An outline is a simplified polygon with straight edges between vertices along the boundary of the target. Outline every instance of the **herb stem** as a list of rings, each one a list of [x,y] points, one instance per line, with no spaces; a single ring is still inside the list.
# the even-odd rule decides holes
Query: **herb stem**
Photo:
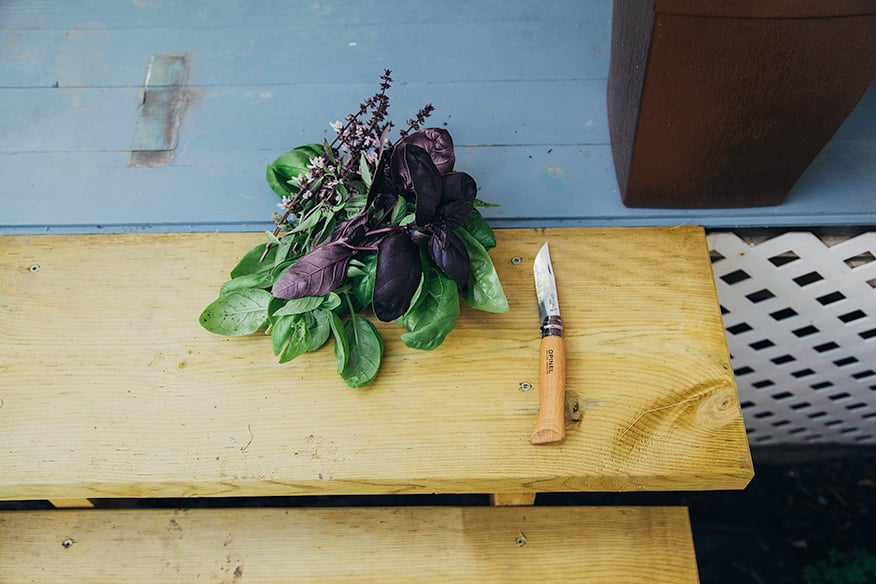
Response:
[[[401,231],[405,230],[407,228],[403,226],[389,226],[391,227],[386,227],[373,230],[366,233],[364,237],[368,237],[381,234],[386,233]]]

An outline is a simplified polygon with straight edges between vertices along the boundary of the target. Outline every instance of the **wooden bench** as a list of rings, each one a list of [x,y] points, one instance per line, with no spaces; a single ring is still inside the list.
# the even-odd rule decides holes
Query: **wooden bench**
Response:
[[[512,306],[508,314],[489,314],[463,309],[456,329],[436,352],[414,352],[401,345],[396,324],[379,325],[386,343],[384,365],[374,386],[353,391],[338,378],[330,348],[277,365],[267,337],[221,338],[201,330],[197,318],[240,255],[264,236],[252,233],[49,236],[0,236],[0,449],[0,500],[51,500],[58,506],[83,506],[91,499],[457,493],[493,493],[498,503],[530,502],[536,492],[744,489],[753,472],[702,228],[501,229],[492,255]],[[489,581],[696,582],[697,574],[689,523],[685,508],[537,507],[378,507],[333,509],[65,510],[0,512],[0,582],[123,581],[192,582],[198,577],[231,582],[372,580]],[[566,328],[569,402],[579,411],[562,444],[535,447],[528,440],[538,409],[536,358],[539,336],[531,264],[543,241],[550,241]]]

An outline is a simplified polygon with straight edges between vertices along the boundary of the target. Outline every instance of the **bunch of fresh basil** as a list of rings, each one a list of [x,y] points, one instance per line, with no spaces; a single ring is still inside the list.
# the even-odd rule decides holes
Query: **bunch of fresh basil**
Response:
[[[219,297],[205,308],[199,319],[205,329],[221,335],[247,335],[266,328],[280,362],[287,362],[304,353],[318,350],[333,336],[338,373],[352,388],[370,384],[379,372],[384,346],[379,330],[361,312],[370,306],[378,320],[398,322],[404,329],[400,339],[410,348],[430,350],[439,346],[457,323],[461,298],[474,309],[501,313],[510,309],[488,250],[496,245],[492,230],[478,210],[477,184],[467,173],[454,171],[455,158],[451,135],[444,129],[428,128],[406,135],[394,144],[381,145],[379,156],[360,155],[356,172],[340,173],[342,153],[328,144],[301,146],[283,155],[267,168],[268,182],[281,198],[300,196],[305,189],[301,176],[318,165],[324,169],[318,180],[333,182],[328,196],[316,197],[287,226],[285,232],[268,233],[268,240],[245,254],[220,289]],[[308,183],[308,194],[317,190]]]

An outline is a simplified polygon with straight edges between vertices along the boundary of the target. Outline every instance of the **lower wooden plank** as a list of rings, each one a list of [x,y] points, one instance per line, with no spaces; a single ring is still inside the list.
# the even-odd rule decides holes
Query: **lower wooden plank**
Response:
[[[522,492],[518,493],[497,493],[491,494],[491,504],[497,506],[533,505],[537,494],[534,492]]]
[[[142,582],[410,582],[549,582],[604,583],[696,583],[698,576],[688,515],[685,508],[655,507],[398,507],[388,508],[65,511],[8,512],[0,514],[0,582],[135,583]]]

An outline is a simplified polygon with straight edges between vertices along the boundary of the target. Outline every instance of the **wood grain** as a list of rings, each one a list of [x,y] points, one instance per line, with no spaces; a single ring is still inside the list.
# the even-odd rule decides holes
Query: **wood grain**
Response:
[[[487,314],[464,308],[454,331],[437,351],[419,352],[403,347],[396,324],[380,324],[386,345],[383,369],[372,387],[353,391],[338,378],[331,345],[285,365],[276,364],[268,337],[223,338],[201,329],[197,316],[214,297],[236,259],[264,237],[256,233],[1,237],[0,244],[0,499],[215,496],[386,493],[489,493],[545,491],[739,489],[751,479],[752,468],[702,228],[499,230],[492,255],[512,308],[507,314]],[[564,443],[546,449],[527,443],[539,409],[537,391],[521,391],[521,384],[537,382],[540,335],[531,264],[543,242],[550,241],[566,332],[568,393],[577,397],[581,422],[569,425]]]
[[[539,399],[540,407],[535,429],[530,438],[530,444],[550,444],[562,441],[565,436],[565,398],[566,364],[565,343],[562,336],[548,336],[542,338],[539,348]]]
[[[699,581],[687,512],[682,508],[549,507],[533,508],[400,508],[306,509],[247,509],[9,512],[0,515],[0,582],[130,583],[251,582],[494,582],[503,584],[541,582],[682,584]]]

